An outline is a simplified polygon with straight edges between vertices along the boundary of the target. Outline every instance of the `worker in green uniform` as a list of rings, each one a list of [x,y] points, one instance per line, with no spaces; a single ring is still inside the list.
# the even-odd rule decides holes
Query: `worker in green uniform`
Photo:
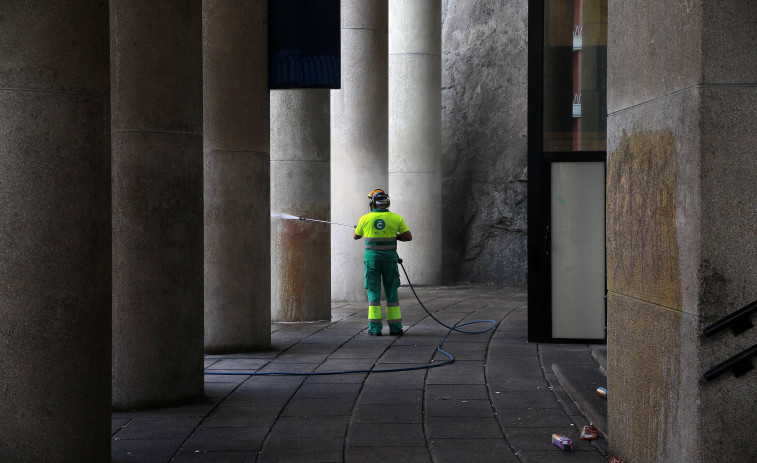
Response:
[[[365,236],[364,281],[369,303],[368,324],[368,335],[382,336],[382,316],[380,303],[381,283],[383,282],[386,299],[386,315],[390,335],[399,335],[403,333],[401,314],[397,290],[400,283],[398,266],[397,241],[412,241],[412,235],[402,217],[389,211],[390,200],[387,193],[380,189],[374,189],[369,194],[369,207],[371,212],[362,216],[355,229],[354,239],[358,240]]]

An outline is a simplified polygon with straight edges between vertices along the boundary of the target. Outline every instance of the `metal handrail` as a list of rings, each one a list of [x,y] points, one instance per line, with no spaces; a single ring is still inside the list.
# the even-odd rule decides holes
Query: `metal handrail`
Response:
[[[737,378],[754,369],[751,358],[757,356],[757,343],[755,345],[745,350],[712,368],[704,373],[704,377],[709,381],[728,371],[732,371]]]
[[[722,330],[728,327],[732,329],[734,335],[737,336],[745,331],[746,331],[754,326],[751,320],[751,316],[753,313],[757,313],[757,300],[742,308],[724,317],[712,324],[704,328],[704,334],[709,337]]]

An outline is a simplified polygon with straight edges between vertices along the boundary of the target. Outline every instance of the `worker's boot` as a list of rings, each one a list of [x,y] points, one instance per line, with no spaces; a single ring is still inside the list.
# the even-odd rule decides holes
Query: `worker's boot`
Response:
[[[395,323],[388,323],[390,331],[389,332],[390,335],[399,335],[403,334],[403,330],[401,322],[397,322]]]
[[[374,336],[381,336],[382,334],[382,323],[380,322],[369,322],[368,334]]]

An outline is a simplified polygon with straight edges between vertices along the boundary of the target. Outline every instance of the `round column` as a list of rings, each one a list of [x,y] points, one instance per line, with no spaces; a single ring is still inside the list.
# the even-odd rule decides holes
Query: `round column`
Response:
[[[331,91],[331,216],[334,221],[349,224],[356,224],[361,215],[369,212],[367,194],[374,188],[388,189],[388,142],[387,43],[388,3],[384,0],[341,0],[341,89]],[[333,300],[364,301],[366,297],[363,279],[363,263],[364,251],[362,241],[355,241],[351,230],[342,227],[333,230],[331,238],[331,296]]]
[[[115,0],[110,3],[113,113],[113,404],[116,409],[131,409],[165,405],[203,396],[203,187],[202,132],[201,1]]]
[[[271,209],[273,214],[271,225],[271,316],[274,321],[296,322],[330,319],[330,238],[332,225],[309,221],[280,219],[280,214],[330,221],[330,148],[329,115],[330,98],[328,89],[271,90]]]
[[[391,210],[403,216],[413,235],[413,242],[399,245],[398,251],[413,283],[432,285],[441,284],[441,242],[442,238],[441,199],[441,0],[389,0],[389,193],[391,200]]]
[[[205,248],[205,351],[209,353],[227,353],[262,349],[270,346],[270,261],[270,187],[269,94],[267,75],[267,2],[263,0],[204,0],[203,5],[203,69]]]
[[[27,462],[110,461],[111,263],[110,166],[110,92],[107,5],[80,0],[30,2],[3,2],[0,34],[0,158],[0,318],[0,390],[3,396],[0,417],[0,462]]]

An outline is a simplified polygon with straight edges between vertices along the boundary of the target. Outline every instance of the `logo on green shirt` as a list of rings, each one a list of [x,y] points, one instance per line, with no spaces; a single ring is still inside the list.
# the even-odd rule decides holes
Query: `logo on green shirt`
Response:
[[[375,229],[379,230],[383,230],[386,226],[386,224],[384,220],[382,219],[378,219],[374,221],[373,225]]]

